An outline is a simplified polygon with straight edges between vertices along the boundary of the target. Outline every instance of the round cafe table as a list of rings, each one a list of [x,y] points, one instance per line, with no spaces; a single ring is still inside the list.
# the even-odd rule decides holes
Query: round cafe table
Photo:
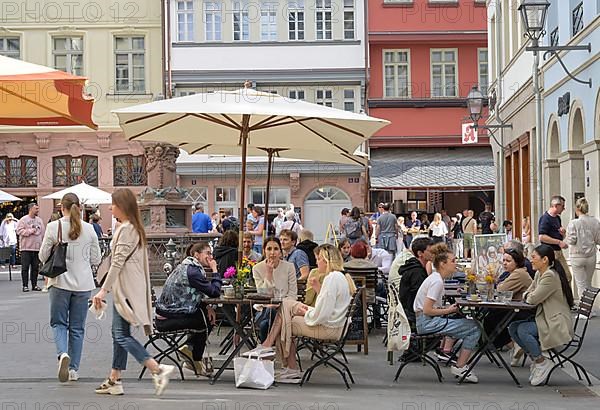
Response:
[[[458,381],[459,384],[463,382],[465,378],[477,364],[485,353],[493,360],[507,371],[517,386],[523,387],[512,370],[494,344],[495,339],[507,328],[516,314],[520,311],[527,310],[534,311],[538,306],[519,301],[495,302],[497,301],[474,301],[462,298],[457,298],[456,303],[463,314],[468,312],[480,322],[480,327],[482,332],[483,340],[479,347],[468,362],[468,369]],[[502,320],[499,321],[491,333],[486,335],[482,322],[485,317],[489,312],[501,310],[506,312]]]

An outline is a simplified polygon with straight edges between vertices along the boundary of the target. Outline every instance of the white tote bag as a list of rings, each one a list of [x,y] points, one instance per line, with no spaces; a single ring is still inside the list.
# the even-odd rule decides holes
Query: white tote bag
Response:
[[[397,294],[394,288],[390,285],[389,289],[391,297],[389,301],[388,320],[388,339],[387,348],[388,352],[395,351],[402,353],[409,348],[410,344],[411,330],[410,325],[405,313],[402,305],[398,298]]]
[[[250,358],[236,357],[234,360],[234,371],[236,387],[241,388],[241,387],[266,390],[274,383],[274,366],[273,361]]]

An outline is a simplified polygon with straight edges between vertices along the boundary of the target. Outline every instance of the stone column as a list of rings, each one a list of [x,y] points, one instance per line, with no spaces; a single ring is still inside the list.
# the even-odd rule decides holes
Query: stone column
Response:
[[[549,200],[552,195],[561,195],[560,176],[560,168],[559,161],[554,158],[549,158],[544,161],[544,190],[547,194],[546,200],[550,201]]]
[[[574,193],[584,193],[584,163],[581,151],[568,151],[561,154],[558,159],[560,166],[560,176],[561,194],[566,200],[566,204],[567,210],[561,216],[563,226],[566,227],[568,223],[574,216]]]
[[[148,182],[148,187],[141,194],[140,208],[146,229],[151,234],[162,234],[167,233],[174,234],[189,232],[191,225],[191,203],[185,200],[186,192],[177,187],[176,160],[179,155],[179,149],[171,144],[157,142],[145,144],[144,148]]]
[[[144,145],[147,168],[148,186],[155,189],[163,189],[167,187],[175,187],[177,182],[176,169],[176,161],[179,155],[179,149],[175,146],[167,143],[157,142]]]
[[[599,217],[600,215],[600,175],[598,171],[600,168],[600,140],[594,140],[587,143],[582,146],[582,152],[584,156],[584,187],[586,197],[590,206],[590,214]]]

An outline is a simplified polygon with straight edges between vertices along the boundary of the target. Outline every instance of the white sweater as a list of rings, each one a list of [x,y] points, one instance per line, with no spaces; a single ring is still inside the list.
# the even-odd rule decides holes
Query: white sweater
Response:
[[[97,236],[92,225],[82,221],[82,230],[79,237],[75,240],[69,239],[70,220],[67,216],[60,219],[62,227],[62,242],[68,242],[66,263],[67,267],[67,271],[55,278],[49,278],[48,287],[54,286],[60,289],[71,291],[89,291],[95,289],[95,286],[91,266],[100,264],[101,258],[101,251],[99,245]],[[54,221],[48,224],[43,240],[39,254],[39,258],[42,264],[49,258],[53,245],[58,242],[58,221]]]
[[[571,220],[567,228],[566,242],[569,246],[569,253],[571,258],[576,257],[588,257],[593,256],[596,254],[598,246],[600,246],[600,221],[595,217],[587,215],[581,215],[579,218]]]
[[[314,308],[309,308],[304,317],[305,323],[310,326],[322,325],[328,327],[334,328],[343,327],[345,321],[348,308],[351,301],[351,297],[348,282],[344,275],[338,271],[332,271],[325,277]]]

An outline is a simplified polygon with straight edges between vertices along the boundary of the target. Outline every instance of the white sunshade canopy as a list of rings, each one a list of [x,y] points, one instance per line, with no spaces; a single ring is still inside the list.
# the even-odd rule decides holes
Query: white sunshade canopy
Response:
[[[204,93],[154,102],[115,110],[124,133],[131,140],[160,141],[178,145],[187,150],[183,144],[192,144],[197,148],[206,144],[216,144],[222,146],[241,146],[241,132],[247,131],[248,147],[295,149],[310,151],[334,151],[345,156],[352,156],[357,148],[377,131],[389,123],[385,120],[280,96],[247,88],[234,91],[224,91]]]
[[[368,161],[366,154],[361,155],[357,152],[350,156],[342,154],[338,151],[314,151],[297,149],[295,148],[278,150],[277,148],[273,148],[273,158],[280,158],[316,161],[365,166]],[[179,147],[191,155],[198,154],[203,154],[219,156],[231,156],[240,157],[240,147],[214,144],[182,144]],[[268,149],[264,149],[253,147],[247,147],[247,156],[260,157],[268,156]]]
[[[112,197],[110,193],[89,185],[84,182],[64,189],[42,197],[45,199],[56,199],[61,200],[65,194],[70,193],[76,194],[82,204],[108,204],[112,203]]]
[[[7,192],[0,190],[0,202],[19,201],[21,201],[21,198],[15,196]]]

